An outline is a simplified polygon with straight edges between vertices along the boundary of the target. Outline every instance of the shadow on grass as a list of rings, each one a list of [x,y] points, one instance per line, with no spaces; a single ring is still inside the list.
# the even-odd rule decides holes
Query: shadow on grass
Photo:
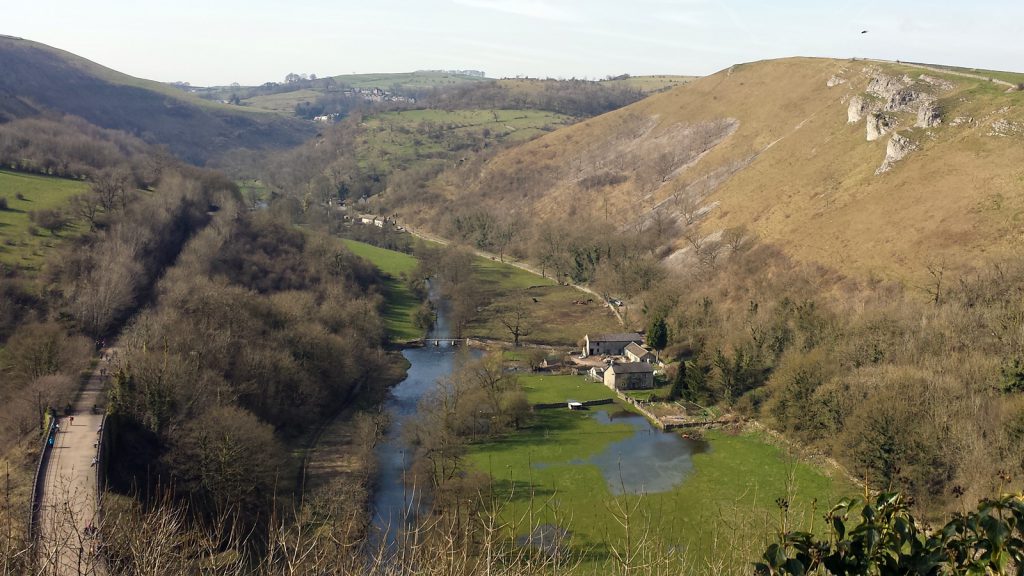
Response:
[[[538,510],[544,506],[547,499],[557,493],[554,489],[541,483],[523,479],[500,478],[500,474],[508,473],[503,470],[493,470],[492,475],[491,490],[494,497],[499,500],[520,503],[534,501]]]

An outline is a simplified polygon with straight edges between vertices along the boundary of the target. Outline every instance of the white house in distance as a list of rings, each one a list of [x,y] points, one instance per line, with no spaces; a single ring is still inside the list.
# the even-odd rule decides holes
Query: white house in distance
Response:
[[[626,390],[649,389],[654,388],[654,368],[649,362],[631,362],[620,364],[614,364],[604,371],[604,384],[614,390]]]
[[[624,349],[624,354],[630,362],[641,362],[652,363],[656,362],[656,357],[653,353],[642,346],[634,342],[630,342]]]
[[[585,343],[582,352],[583,357],[598,355],[605,355],[620,356],[624,355],[626,346],[631,343],[640,344],[643,342],[643,336],[638,333],[618,333],[614,334],[605,334],[592,336],[588,334],[584,338]]]

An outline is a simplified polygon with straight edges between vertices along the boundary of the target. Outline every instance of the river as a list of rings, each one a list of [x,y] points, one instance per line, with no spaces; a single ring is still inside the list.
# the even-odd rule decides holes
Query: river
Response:
[[[378,465],[376,484],[371,506],[373,528],[378,536],[385,535],[388,543],[393,543],[399,528],[406,518],[413,518],[424,500],[415,487],[406,485],[405,477],[413,456],[403,437],[403,431],[406,424],[416,413],[419,402],[435,385],[439,379],[451,374],[460,349],[445,343],[435,346],[430,343],[430,338],[450,338],[450,333],[443,303],[438,306],[436,323],[426,339],[428,346],[404,349],[402,353],[410,365],[405,379],[394,387],[384,407],[390,423],[387,433],[376,449]]]
[[[373,529],[378,542],[394,543],[399,529],[406,519],[413,518],[422,510],[424,498],[411,486],[406,485],[405,476],[413,455],[403,438],[403,429],[416,412],[420,400],[431,391],[439,379],[451,374],[461,349],[444,344],[435,347],[429,339],[450,337],[444,306],[438,308],[437,323],[427,337],[428,346],[405,349],[402,353],[410,365],[406,378],[393,388],[384,408],[390,420],[388,432],[377,448],[378,476],[371,506]],[[685,439],[674,433],[665,433],[655,428],[642,416],[627,411],[598,409],[589,413],[591,417],[605,424],[626,423],[634,430],[631,436],[609,444],[603,451],[585,460],[573,460],[570,464],[595,465],[602,471],[610,494],[667,492],[682,483],[693,468],[691,456],[708,448],[704,442]]]

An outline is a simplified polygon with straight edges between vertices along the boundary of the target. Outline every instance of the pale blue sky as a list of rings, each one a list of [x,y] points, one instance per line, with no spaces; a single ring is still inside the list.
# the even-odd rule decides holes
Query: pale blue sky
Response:
[[[324,75],[460,68],[480,69],[492,76],[602,77],[611,74],[708,74],[734,63],[785,56],[872,57],[1024,71],[1024,0],[976,0],[972,2],[901,0],[820,1],[694,0],[375,0],[360,2],[348,0],[178,0],[157,3],[143,0],[39,0],[3,6],[0,32],[56,46],[132,75],[164,81],[188,81],[195,85],[280,81],[289,72]]]

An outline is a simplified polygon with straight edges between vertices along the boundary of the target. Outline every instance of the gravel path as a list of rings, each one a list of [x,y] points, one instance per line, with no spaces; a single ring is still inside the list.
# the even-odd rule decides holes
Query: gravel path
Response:
[[[100,404],[108,362],[101,360],[73,405],[72,415],[60,417],[59,427],[44,465],[45,475],[39,499],[41,503],[39,515],[39,559],[47,574],[62,575],[89,575],[105,573],[95,553],[98,538],[89,527],[100,526],[97,503],[98,491],[96,457],[98,453],[97,446],[103,421],[102,413],[93,414],[93,407]]]

